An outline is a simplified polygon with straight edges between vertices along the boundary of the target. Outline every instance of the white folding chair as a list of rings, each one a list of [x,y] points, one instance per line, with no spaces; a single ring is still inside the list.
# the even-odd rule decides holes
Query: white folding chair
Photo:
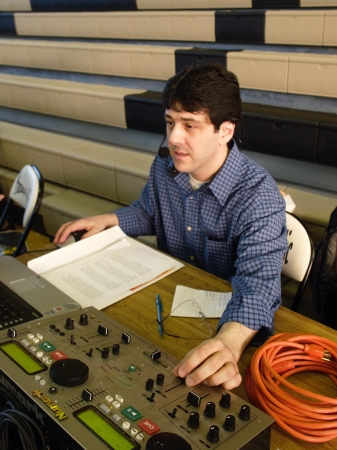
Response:
[[[16,257],[25,247],[25,242],[31,228],[32,222],[39,209],[42,199],[44,187],[43,177],[35,165],[25,165],[18,174],[11,188],[7,202],[0,220],[0,256],[7,254]],[[3,229],[4,225],[7,221],[10,209],[14,203],[25,209],[24,210],[22,225],[23,229],[22,231]]]
[[[298,282],[300,282],[291,307],[292,311],[297,311],[305,289],[307,284],[313,262],[315,250],[313,242],[309,232],[303,222],[297,217],[291,213],[286,212],[286,217],[288,249],[284,257],[282,269],[282,275]]]

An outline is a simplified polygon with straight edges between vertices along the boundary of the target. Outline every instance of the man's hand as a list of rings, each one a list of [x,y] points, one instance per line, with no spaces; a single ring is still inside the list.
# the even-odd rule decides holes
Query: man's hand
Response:
[[[54,243],[57,244],[58,243],[63,244],[69,235],[70,234],[76,231],[84,230],[88,231],[81,238],[85,238],[95,234],[108,228],[119,225],[119,221],[117,215],[112,213],[113,214],[104,214],[85,218],[63,224],[57,232],[54,239]]]
[[[184,378],[187,386],[194,386],[201,382],[206,385],[213,386],[221,385],[228,390],[238,387],[242,380],[237,364],[246,346],[257,332],[246,327],[240,323],[232,322],[223,324],[216,337],[207,340],[189,352],[183,360],[175,367],[173,372],[177,376]]]
[[[0,202],[4,197],[4,195],[2,194],[0,194]]]

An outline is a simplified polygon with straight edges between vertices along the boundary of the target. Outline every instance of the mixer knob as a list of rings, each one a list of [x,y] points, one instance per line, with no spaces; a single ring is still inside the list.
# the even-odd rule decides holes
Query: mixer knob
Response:
[[[167,414],[169,415],[169,416],[173,418],[177,417],[176,416],[177,410],[177,408],[174,408],[172,412]]]
[[[218,426],[214,425],[212,425],[209,429],[209,431],[207,435],[207,440],[212,443],[216,443],[219,442],[219,431],[220,431]]]
[[[146,385],[145,387],[147,391],[152,391],[153,389],[154,384],[154,380],[149,378],[149,379],[146,380]]]
[[[240,408],[239,418],[242,420],[246,421],[250,420],[250,407],[247,405],[242,405],[241,410]]]
[[[160,359],[161,355],[161,352],[158,350],[156,350],[152,352],[151,355],[151,359],[155,361],[158,361],[156,360]]]
[[[70,330],[74,329],[74,319],[70,318],[67,318],[66,320],[65,329]]]
[[[225,421],[223,425],[223,427],[226,431],[230,431],[231,432],[235,430],[235,417],[232,415],[227,415]]]
[[[231,397],[229,393],[223,393],[220,401],[219,404],[222,408],[229,408],[231,403]]]
[[[118,344],[114,344],[112,347],[112,354],[114,355],[118,355],[120,350],[120,345]]]
[[[192,391],[190,391],[187,396],[187,399],[186,399],[188,403],[194,406],[199,406],[201,402],[201,397],[199,395]]]
[[[107,359],[109,355],[109,348],[105,347],[106,348],[102,348],[101,354],[103,359]]]
[[[98,327],[97,331],[100,335],[104,336],[108,336],[108,332],[109,332],[107,327],[101,324]]]
[[[204,412],[204,415],[209,418],[214,418],[215,416],[215,403],[213,402],[207,402]]]
[[[191,428],[196,429],[198,428],[200,423],[199,418],[199,413],[197,412],[191,412],[188,420],[187,425]]]
[[[88,389],[84,389],[82,392],[81,396],[83,400],[87,401],[88,402],[93,400],[93,393]]]
[[[17,334],[16,330],[13,328],[9,328],[7,332],[8,337],[13,338],[15,338]]]
[[[156,380],[156,384],[160,386],[162,386],[164,382],[164,378],[165,378],[164,374],[160,373],[158,374],[157,375]]]
[[[130,343],[131,339],[131,336],[127,333],[125,332],[123,333],[121,338],[123,342],[127,344]]]
[[[147,398],[148,401],[153,402],[154,402],[155,394],[156,393],[152,393],[150,397]]]
[[[80,325],[84,326],[88,325],[88,315],[86,314],[81,314],[79,322]]]

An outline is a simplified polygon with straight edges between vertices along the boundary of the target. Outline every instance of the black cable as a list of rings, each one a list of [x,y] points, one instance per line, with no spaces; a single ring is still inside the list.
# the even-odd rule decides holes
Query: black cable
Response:
[[[163,324],[169,317],[174,317],[176,316],[171,316],[172,312],[178,309],[179,307],[188,302],[192,302],[192,303],[196,309],[197,313],[198,311],[199,316],[198,318],[202,319],[206,325],[210,333],[210,334],[209,338],[214,337],[215,334],[208,321],[206,316],[205,316],[197,302],[192,298],[184,301],[177,306],[173,309],[172,308],[171,313],[167,315],[160,321],[157,318],[156,320],[159,325],[160,323],[163,333],[170,337],[188,339],[197,339],[194,337],[182,336],[171,334],[165,331]]]
[[[54,248],[48,249],[40,249],[25,251],[21,253],[17,256],[25,255],[30,253],[45,252],[52,252],[60,248],[58,247]]]
[[[19,439],[21,443],[21,450],[31,450],[30,439],[29,435],[26,433],[25,424],[18,420],[10,414],[4,412],[0,414],[0,430],[3,434],[3,450],[10,449],[10,444],[9,437],[13,431],[10,434],[9,431],[11,426],[16,428],[18,432]]]
[[[12,394],[4,388],[0,387],[0,394],[2,394],[2,397],[0,397],[0,411],[3,411],[7,409],[15,409],[20,410],[20,406],[13,394]]]
[[[9,400],[5,404],[6,409],[0,413],[0,450],[48,450],[46,439],[37,423],[26,414],[18,409],[12,408],[13,404]],[[19,449],[13,442],[10,431],[12,431],[14,426],[17,432],[21,446]],[[5,395],[11,396],[7,391]],[[0,387],[1,392],[5,391]]]
[[[9,437],[10,433],[8,433],[10,425],[15,426],[17,429],[21,444],[23,450],[32,450],[31,441],[32,443],[32,438],[29,434],[29,430],[26,425],[23,421],[19,420],[11,414],[5,412],[0,414],[1,423],[6,429],[6,439],[5,443],[8,450],[10,447]]]

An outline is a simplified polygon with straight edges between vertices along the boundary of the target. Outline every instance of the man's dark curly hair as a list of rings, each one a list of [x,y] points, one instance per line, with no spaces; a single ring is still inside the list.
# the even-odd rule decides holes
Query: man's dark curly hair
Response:
[[[198,64],[188,66],[169,79],[163,91],[163,102],[165,109],[172,109],[176,111],[184,111],[192,113],[196,113],[203,112],[208,114],[211,122],[218,131],[221,124],[227,120],[237,125],[241,119],[241,101],[239,84],[236,75],[226,69],[223,65],[214,62],[209,64]]]

